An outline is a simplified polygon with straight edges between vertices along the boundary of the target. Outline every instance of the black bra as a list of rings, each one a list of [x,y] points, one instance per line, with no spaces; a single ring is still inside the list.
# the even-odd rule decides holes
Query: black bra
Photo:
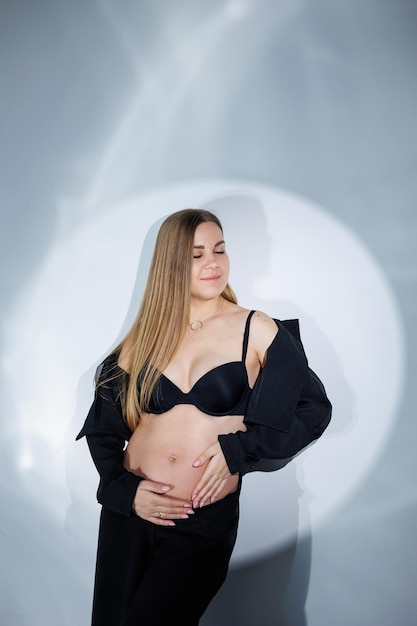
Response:
[[[244,415],[251,391],[248,380],[245,362],[247,352],[250,320],[255,311],[251,311],[247,317],[243,339],[242,360],[222,364],[207,372],[195,383],[190,391],[185,393],[174,383],[162,373],[158,380],[148,407],[147,412],[155,414],[160,414],[168,411],[178,404],[189,404],[195,406],[204,413],[214,416],[237,415]]]

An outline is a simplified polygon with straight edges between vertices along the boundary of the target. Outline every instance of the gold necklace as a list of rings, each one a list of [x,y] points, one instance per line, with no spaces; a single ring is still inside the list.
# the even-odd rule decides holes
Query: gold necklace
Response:
[[[211,315],[206,318],[202,320],[198,320],[192,321],[189,324],[190,329],[193,331],[199,331],[203,327],[203,323],[204,323],[209,319],[213,317],[220,309],[224,301],[224,297],[221,297],[221,301],[219,305],[216,309]]]

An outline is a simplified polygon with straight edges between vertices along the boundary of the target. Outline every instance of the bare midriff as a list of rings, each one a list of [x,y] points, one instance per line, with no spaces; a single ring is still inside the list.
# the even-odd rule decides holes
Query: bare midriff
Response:
[[[194,489],[207,466],[196,468],[191,465],[209,446],[217,442],[218,435],[246,431],[242,416],[213,416],[205,414],[192,405],[176,405],[167,412],[160,414],[144,414],[129,441],[124,456],[124,465],[126,469],[149,480],[160,482],[171,487],[170,495],[186,499],[190,499]],[[221,499],[238,488],[238,474],[229,477],[216,500]]]

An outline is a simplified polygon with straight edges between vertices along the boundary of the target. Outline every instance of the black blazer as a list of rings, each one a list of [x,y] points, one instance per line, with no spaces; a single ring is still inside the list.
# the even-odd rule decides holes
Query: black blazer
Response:
[[[309,367],[300,336],[298,320],[275,321],[280,329],[267,351],[265,366],[260,373],[252,391],[244,421],[248,431],[219,436],[219,441],[231,472],[244,474],[254,470],[268,471],[280,468],[303,449],[321,436],[330,422],[332,411],[332,406],[326,394],[323,384],[315,373]]]

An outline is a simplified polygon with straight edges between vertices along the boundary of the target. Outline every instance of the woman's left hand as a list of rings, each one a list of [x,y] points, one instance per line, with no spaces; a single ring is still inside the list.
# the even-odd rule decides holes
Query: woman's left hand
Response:
[[[193,467],[200,468],[205,465],[206,466],[204,472],[192,493],[193,509],[215,501],[231,474],[228,467],[219,442],[216,442],[207,448],[193,463]]]

